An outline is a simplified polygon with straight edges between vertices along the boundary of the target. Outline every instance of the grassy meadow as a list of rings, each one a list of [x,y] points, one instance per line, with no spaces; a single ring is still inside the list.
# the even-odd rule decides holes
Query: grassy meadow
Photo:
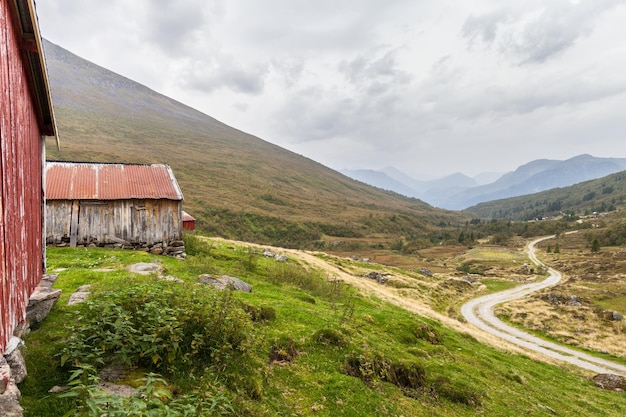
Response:
[[[482,344],[468,333],[450,330],[438,321],[418,316],[344,283],[326,272],[296,259],[281,262],[262,256],[256,247],[215,240],[204,241],[190,234],[185,240],[189,255],[185,261],[134,251],[122,251],[94,248],[48,248],[48,270],[60,274],[55,286],[64,292],[48,318],[25,338],[29,377],[20,385],[25,416],[101,415],[103,404],[109,404],[111,417],[124,406],[126,415],[339,416],[551,416],[555,415],[618,416],[626,414],[625,394],[597,389],[587,376],[574,369],[542,363],[527,356]],[[106,397],[94,388],[98,381],[95,370],[112,365],[123,366],[127,374],[120,379],[141,389],[131,401]],[[251,293],[214,290],[197,282],[200,274],[237,276],[254,287]],[[156,262],[163,267],[163,275],[179,278],[183,283],[130,273],[125,267],[135,262]],[[67,307],[70,294],[83,284],[92,284],[89,302]],[[517,264],[519,255],[510,253],[489,264],[484,273]],[[464,261],[485,266],[487,253],[475,251]],[[388,269],[385,265],[356,263],[342,266],[351,275],[349,268]],[[66,385],[73,376],[69,394],[49,394],[53,385]],[[407,269],[404,274],[428,286],[428,277]],[[499,286],[495,277],[486,287]]]

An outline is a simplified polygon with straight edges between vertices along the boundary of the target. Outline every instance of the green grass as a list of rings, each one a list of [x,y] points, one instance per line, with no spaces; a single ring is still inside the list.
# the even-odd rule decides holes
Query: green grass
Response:
[[[519,282],[496,279],[481,279],[480,282],[486,286],[486,290],[485,294],[497,292],[502,291],[513,288],[521,284]]]
[[[276,316],[268,321],[253,321],[253,346],[244,353],[246,358],[233,365],[238,379],[211,368],[182,375],[173,373],[167,378],[186,394],[197,388],[225,394],[239,416],[381,416],[517,416],[521,415],[552,416],[551,408],[559,415],[617,416],[626,414],[626,398],[623,394],[600,390],[576,372],[482,345],[471,336],[449,330],[435,321],[417,316],[380,300],[328,282],[323,275],[292,262],[287,271],[277,269],[275,260],[259,257],[250,262],[250,248],[215,242],[183,261],[136,252],[92,249],[48,248],[48,269],[64,268],[55,286],[63,290],[63,296],[44,323],[26,338],[29,376],[21,386],[26,417],[62,416],[71,406],[70,401],[46,393],[50,387],[66,383],[69,373],[61,368],[57,357],[68,319],[76,308],[65,306],[69,294],[82,284],[93,283],[94,297],[100,292],[154,281],[154,277],[144,277],[128,273],[123,268],[134,262],[156,260],[162,264],[167,274],[182,278],[190,289],[202,271],[237,276],[254,286],[253,293],[235,293],[236,299],[248,307],[273,309]],[[94,268],[122,268],[112,272],[94,272]],[[302,279],[308,272],[311,279]]]

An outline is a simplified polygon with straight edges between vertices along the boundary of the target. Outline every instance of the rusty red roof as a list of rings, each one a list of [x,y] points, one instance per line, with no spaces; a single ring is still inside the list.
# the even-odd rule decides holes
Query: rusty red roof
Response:
[[[183,195],[170,167],[163,164],[141,165],[59,162],[48,162],[46,169],[46,199],[51,200],[106,200],[129,199],[160,199],[183,200]]]
[[[186,212],[186,211],[182,210],[182,220],[185,221],[194,221],[197,220]]]

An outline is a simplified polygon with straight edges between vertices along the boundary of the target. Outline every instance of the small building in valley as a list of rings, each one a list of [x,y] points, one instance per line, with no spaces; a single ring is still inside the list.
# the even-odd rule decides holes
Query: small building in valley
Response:
[[[187,231],[191,231],[195,230],[195,218],[188,214],[188,213],[184,211],[182,212],[183,224],[183,230]]]
[[[153,252],[177,255],[183,252],[182,239],[183,220],[182,209],[183,195],[170,167],[162,164],[147,165],[94,163],[48,162],[46,170],[46,243],[58,245],[122,247],[149,250]]]

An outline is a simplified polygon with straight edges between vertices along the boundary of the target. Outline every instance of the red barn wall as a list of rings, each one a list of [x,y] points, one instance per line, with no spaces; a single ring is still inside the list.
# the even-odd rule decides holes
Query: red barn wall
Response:
[[[29,297],[43,277],[43,222],[42,218],[43,198],[42,176],[43,168],[43,139],[38,125],[36,109],[28,85],[28,63],[20,48],[20,42],[13,25],[18,23],[11,18],[9,10],[9,0],[0,0],[0,176],[2,183],[0,206],[0,351],[4,351],[15,325],[24,320]]]

